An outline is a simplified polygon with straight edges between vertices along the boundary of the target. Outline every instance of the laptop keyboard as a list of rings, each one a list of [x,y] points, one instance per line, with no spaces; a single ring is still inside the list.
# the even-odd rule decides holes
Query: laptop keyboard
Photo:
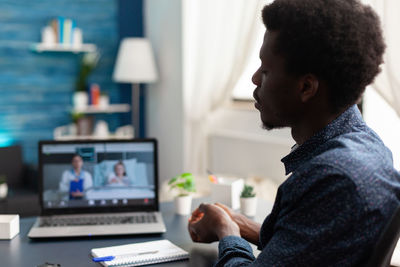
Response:
[[[153,214],[141,214],[139,215],[133,215],[125,216],[121,215],[115,216],[103,216],[77,217],[70,218],[66,217],[54,217],[42,218],[39,224],[39,227],[50,227],[73,226],[103,225],[127,224],[150,223],[157,223],[157,217]]]

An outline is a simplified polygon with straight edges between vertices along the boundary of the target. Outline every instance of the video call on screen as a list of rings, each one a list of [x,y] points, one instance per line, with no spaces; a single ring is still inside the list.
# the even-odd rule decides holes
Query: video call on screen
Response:
[[[45,208],[90,207],[103,207],[131,205],[150,205],[155,202],[154,143],[81,143],[79,144],[44,144],[41,149],[43,184],[43,204]]]

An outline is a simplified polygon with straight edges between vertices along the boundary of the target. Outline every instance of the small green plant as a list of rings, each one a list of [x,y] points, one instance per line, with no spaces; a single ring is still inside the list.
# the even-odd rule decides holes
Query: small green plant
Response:
[[[248,185],[244,185],[244,187],[241,193],[241,197],[244,198],[248,198],[255,197],[255,192],[253,192],[253,186]]]
[[[6,175],[2,174],[4,175],[0,175],[0,184],[6,183],[7,182],[7,178]]]
[[[80,70],[77,78],[76,85],[76,91],[86,91],[87,82],[88,78],[91,73],[96,67],[98,63],[100,56],[101,55],[97,52],[90,52],[84,54],[81,59],[80,66]]]
[[[190,173],[184,173],[182,174],[171,178],[168,184],[170,187],[170,189],[177,189],[179,193],[178,196],[185,196],[189,194],[191,192],[196,192],[196,188],[194,180],[194,176]]]
[[[84,116],[84,114],[79,112],[71,112],[71,118],[74,123],[77,123],[79,119],[83,118]]]

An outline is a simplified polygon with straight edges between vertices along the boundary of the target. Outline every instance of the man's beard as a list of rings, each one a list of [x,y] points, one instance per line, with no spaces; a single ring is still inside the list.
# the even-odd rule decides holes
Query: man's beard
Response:
[[[270,125],[269,125],[262,123],[261,126],[262,128],[268,131],[270,131],[276,128],[274,127],[276,126]]]
[[[264,129],[268,131],[270,131],[276,129],[281,129],[289,126],[277,125],[275,125],[262,123],[261,126]]]

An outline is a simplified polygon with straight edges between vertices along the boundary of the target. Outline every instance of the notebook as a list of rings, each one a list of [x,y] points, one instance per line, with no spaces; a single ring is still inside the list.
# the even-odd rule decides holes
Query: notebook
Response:
[[[166,228],[159,210],[158,191],[157,144],[156,139],[143,139],[117,140],[112,140],[39,141],[39,192],[41,208],[41,215],[31,229],[28,236],[34,238],[67,237],[105,235],[116,235],[158,233],[166,232]]]
[[[108,261],[99,261],[104,266],[137,266],[181,260],[188,259],[189,257],[189,253],[167,240],[160,240],[158,241],[154,241],[124,245],[99,248],[93,248],[91,251],[92,256],[96,258],[114,256],[115,259]]]

